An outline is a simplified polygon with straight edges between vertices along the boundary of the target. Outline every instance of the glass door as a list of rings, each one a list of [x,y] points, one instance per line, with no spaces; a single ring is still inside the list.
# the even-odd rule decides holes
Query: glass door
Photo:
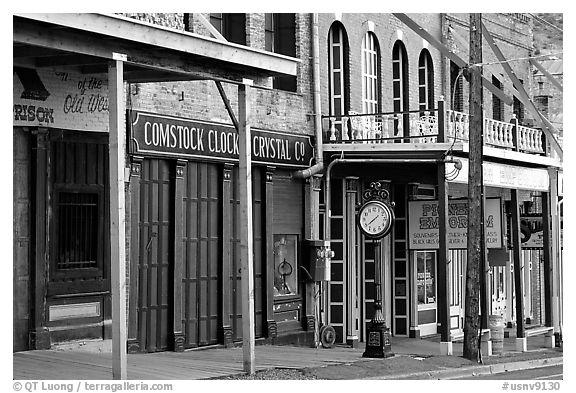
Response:
[[[418,325],[421,337],[437,333],[437,313],[436,290],[436,271],[437,255],[435,250],[430,251],[415,251],[414,254],[416,278],[416,284],[415,286],[416,292],[418,319]]]

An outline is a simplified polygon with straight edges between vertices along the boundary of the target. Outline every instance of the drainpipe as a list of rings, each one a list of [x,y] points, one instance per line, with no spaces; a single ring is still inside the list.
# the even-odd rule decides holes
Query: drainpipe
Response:
[[[320,80],[319,51],[318,13],[312,13],[312,53],[313,63],[312,76],[314,85],[313,90],[314,114],[314,128],[316,140],[315,159],[316,163],[311,167],[294,172],[292,176],[299,179],[305,179],[322,172],[324,168],[322,144],[323,143],[322,132],[321,109]]]

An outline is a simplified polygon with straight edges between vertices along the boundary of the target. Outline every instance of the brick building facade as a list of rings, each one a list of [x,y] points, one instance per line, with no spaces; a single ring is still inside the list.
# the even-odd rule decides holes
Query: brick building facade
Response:
[[[319,14],[316,26],[313,14],[242,14],[132,13],[115,17],[114,23],[149,28],[153,32],[172,32],[177,40],[196,40],[199,50],[224,41],[223,48],[197,57],[177,71],[160,55],[171,49],[169,42],[147,42],[151,56],[140,62],[144,48],[127,62],[128,73],[132,64],[143,65],[123,86],[127,130],[126,157],[126,261],[128,348],[137,351],[176,350],[214,344],[230,345],[242,339],[240,296],[238,158],[215,153],[212,144],[233,141],[234,123],[229,114],[241,112],[240,78],[252,78],[250,124],[262,144],[253,151],[253,170],[256,309],[256,336],[274,343],[287,342],[311,345],[317,325],[333,325],[336,342],[353,344],[366,341],[365,323],[373,316],[375,297],[374,244],[355,227],[355,215],[371,182],[383,180],[396,207],[396,223],[391,235],[383,240],[382,298],[387,322],[393,335],[416,337],[437,333],[437,304],[437,272],[427,270],[426,259],[441,264],[437,251],[409,247],[410,203],[438,199],[438,159],[449,156],[467,162],[467,151],[455,137],[457,127],[463,127],[468,98],[468,85],[444,54],[393,14]],[[107,235],[107,154],[109,76],[104,69],[29,60],[24,54],[14,56],[14,351],[40,348],[71,339],[109,338],[111,322],[110,272],[106,240],[98,244],[98,277],[84,277],[65,264],[58,240],[66,232],[72,248],[73,231],[56,225],[68,205],[63,200],[84,187],[104,199],[98,204],[101,235]],[[484,14],[484,21],[515,72],[529,90],[532,82],[527,58],[531,55],[531,20],[523,14]],[[415,14],[409,16],[439,42],[467,62],[468,14]],[[461,331],[465,256],[460,249],[450,251],[450,326]],[[544,175],[548,149],[521,152],[508,141],[507,150],[516,149],[514,159],[495,153],[488,161]],[[352,138],[341,145],[346,128],[354,132],[354,116],[372,116],[383,124],[388,121],[392,138],[386,141],[382,127],[379,142]],[[528,117],[519,101],[506,106],[484,88],[485,117],[508,124],[515,114],[521,124]],[[327,271],[330,277],[313,281],[308,240],[328,240],[335,253]],[[486,196],[500,200],[502,212],[515,186],[522,202],[543,189],[522,185],[503,186],[495,180],[487,189]],[[510,96],[514,88],[497,63],[496,57],[486,46],[484,76]],[[189,137],[211,151],[189,153],[176,149],[176,134],[162,133],[164,126],[189,128]],[[443,131],[437,127],[434,136],[413,133],[425,118],[436,125],[443,115],[454,139],[434,140]],[[464,171],[449,181],[450,199],[467,198]],[[35,74],[48,95],[41,101],[21,94],[35,84]],[[327,166],[338,157],[358,160],[352,165],[340,165],[327,180]],[[336,111],[334,93],[337,72],[342,72],[341,110]],[[293,61],[297,69],[292,76],[266,63]],[[305,180],[301,170],[323,161],[323,171]],[[431,275],[434,289],[422,304],[418,290],[429,291],[430,283],[417,277]],[[230,25],[239,21],[241,34],[222,41]],[[296,78],[292,88],[278,88],[281,78]],[[189,54],[186,48],[169,58],[178,64]],[[138,128],[142,118],[161,130],[155,135],[152,128]],[[159,72],[157,79],[146,79],[146,65]],[[335,70],[336,49],[342,50],[341,69]],[[506,285],[511,286],[510,266],[513,253],[509,251]],[[370,97],[366,92],[368,78],[376,81]],[[274,142],[279,153],[262,158]],[[315,91],[315,59],[318,65],[319,91]],[[277,39],[289,28],[289,43]],[[507,320],[513,320],[509,296]],[[130,47],[124,41],[113,52]],[[54,122],[45,113],[53,107]],[[69,212],[70,222],[82,219]],[[366,36],[375,44],[368,51]],[[361,166],[374,158],[380,163]],[[290,150],[290,146],[303,146],[301,151]],[[295,163],[296,153],[306,160]],[[157,137],[152,147],[143,144]],[[400,75],[393,64],[402,64]],[[395,86],[402,81],[402,95]],[[374,67],[366,67],[369,55]],[[375,112],[364,109],[374,104]]]

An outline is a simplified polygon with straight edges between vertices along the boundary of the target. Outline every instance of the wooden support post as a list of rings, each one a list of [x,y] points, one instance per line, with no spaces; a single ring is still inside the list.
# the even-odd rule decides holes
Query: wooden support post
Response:
[[[551,311],[552,325],[555,329],[555,334],[558,343],[561,341],[562,309],[562,286],[561,263],[562,259],[561,252],[562,250],[560,240],[560,202],[559,197],[560,193],[559,182],[559,174],[557,168],[549,168],[548,172],[550,180],[550,206],[549,215],[551,222],[550,226],[551,236],[551,253],[550,257],[551,281]]]
[[[552,260],[552,245],[553,245],[551,229],[551,205],[550,200],[551,194],[547,192],[542,192],[542,213],[543,235],[543,255],[544,261],[543,265],[544,271],[544,304],[545,319],[544,317],[545,326],[549,327],[553,327],[552,292],[553,283]]]
[[[513,254],[514,276],[515,290],[516,318],[517,338],[524,338],[524,319],[523,296],[523,289],[521,271],[521,251],[520,228],[520,217],[519,208],[518,191],[512,188],[511,193],[511,205],[512,221],[511,225]]]
[[[242,325],[243,347],[243,365],[245,373],[255,374],[255,338],[254,291],[253,241],[252,191],[251,156],[250,100],[250,91],[252,84],[252,80],[244,79],[242,84],[238,86],[239,128],[239,184],[240,206],[240,231],[241,237],[240,250],[242,292]]]
[[[437,268],[438,282],[437,292],[438,306],[438,323],[440,324],[441,346],[442,348],[446,347],[446,351],[442,350],[444,355],[452,355],[450,332],[450,306],[448,268],[449,259],[448,236],[448,183],[445,177],[446,173],[446,164],[442,162],[438,164],[438,209],[439,231],[439,244]]]
[[[127,379],[127,353],[126,342],[127,337],[126,298],[125,211],[125,194],[124,187],[125,165],[125,133],[123,63],[126,59],[125,55],[114,54],[114,60],[110,61],[108,73],[109,81],[109,164],[110,180],[110,245],[112,316],[112,361],[113,379],[118,380]]]
[[[34,303],[33,326],[31,326],[30,337],[31,349],[41,350],[46,349],[50,349],[51,344],[50,339],[50,333],[46,325],[46,301],[48,269],[47,260],[47,208],[48,194],[47,190],[49,145],[48,142],[48,131],[44,127],[32,132],[36,135],[35,162],[35,182],[34,186],[35,202],[35,242],[34,246],[35,252],[33,275],[34,279]]]
[[[479,361],[478,335],[480,327],[479,308],[481,275],[484,273],[482,269],[482,256],[484,252],[482,248],[483,226],[484,218],[482,214],[483,187],[482,178],[483,142],[483,118],[482,107],[483,101],[482,68],[474,65],[470,70],[470,98],[469,143],[471,147],[469,156],[468,195],[469,210],[468,215],[468,235],[467,244],[468,256],[467,261],[465,318],[464,335],[464,347],[463,356],[470,360]],[[482,64],[482,32],[480,27],[481,19],[481,14],[470,14],[470,64]]]

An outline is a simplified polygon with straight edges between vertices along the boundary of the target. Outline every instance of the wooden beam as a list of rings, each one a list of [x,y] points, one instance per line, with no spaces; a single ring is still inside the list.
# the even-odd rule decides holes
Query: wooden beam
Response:
[[[111,276],[112,318],[112,362],[113,380],[127,380],[127,365],[126,342],[127,337],[126,304],[126,259],[125,248],[126,244],[125,231],[125,196],[124,187],[125,165],[125,119],[123,77],[123,60],[124,56],[115,54],[116,60],[110,61],[108,74],[109,82],[109,189],[110,213],[110,254]]]
[[[542,65],[542,64],[535,59],[529,59],[530,63],[534,66],[547,77],[550,82],[561,92],[563,92],[563,88],[562,84],[547,71]]]
[[[34,30],[52,34],[56,29],[39,29],[40,22],[71,29],[76,33],[87,33],[92,38],[85,41],[80,39],[78,44],[89,47],[99,39],[93,39],[99,35],[103,37],[110,37],[140,46],[159,47],[175,51],[179,53],[215,59],[238,66],[257,69],[259,77],[269,73],[288,75],[296,75],[299,59],[255,49],[247,46],[223,41],[179,30],[171,29],[122,16],[87,13],[70,14],[64,13],[49,13],[39,14],[28,13],[14,15],[14,32],[22,21],[35,26]],[[70,34],[70,30],[58,29],[62,34]],[[13,41],[20,42],[19,36],[14,35]],[[117,49],[112,49],[120,52],[128,54],[128,52]],[[84,44],[90,41],[90,45]]]
[[[434,37],[405,14],[401,13],[392,13],[396,17],[438,50],[445,56],[454,62],[459,68],[465,68],[468,64]],[[512,105],[513,101],[512,98],[502,92],[502,90],[493,85],[489,80],[482,76],[482,80],[484,87],[485,87],[494,94],[498,96],[502,101],[508,105]]]
[[[220,94],[227,111],[237,131],[239,128],[239,124],[229,100],[227,97],[226,93],[224,90],[221,82],[215,80],[215,83],[218,90]]]
[[[526,108],[531,112],[535,119],[541,122],[542,130],[545,134],[546,138],[557,152],[561,159],[564,152],[552,132],[558,133],[554,126],[541,114],[529,97],[525,90],[523,85],[516,76],[507,60],[496,44],[493,38],[483,23],[482,25],[482,29],[484,37],[501,64],[507,74],[512,81],[514,86],[519,94],[519,98]]]
[[[91,65],[95,64],[102,63],[102,59],[97,58],[90,56],[71,54],[61,54],[61,55],[41,57],[35,60],[36,67],[45,67],[68,66],[82,66]]]
[[[239,122],[239,179],[240,213],[240,249],[242,300],[242,326],[243,348],[243,368],[246,373],[255,374],[255,340],[254,277],[253,254],[253,218],[252,214],[251,133],[250,118],[251,80],[244,80],[244,84],[238,86]]]

